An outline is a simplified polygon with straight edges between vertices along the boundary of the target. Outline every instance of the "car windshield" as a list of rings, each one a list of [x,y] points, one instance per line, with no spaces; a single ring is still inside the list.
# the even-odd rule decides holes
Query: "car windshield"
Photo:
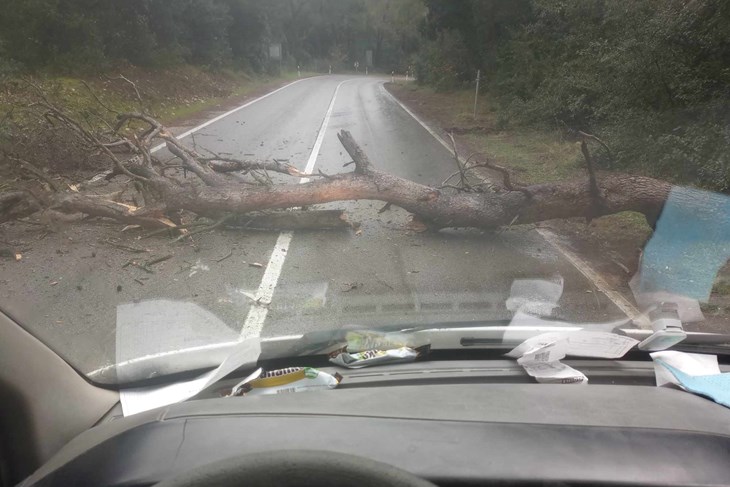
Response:
[[[214,363],[228,346],[254,336],[272,340],[340,330],[516,326],[522,323],[605,324],[651,330],[658,309],[689,331],[728,333],[730,325],[730,3],[718,0],[546,1],[538,0],[211,0],[114,2],[34,0],[5,9],[0,22],[0,308],[94,382],[121,383],[170,373],[169,369],[145,370],[144,376],[117,377],[114,365],[164,356],[179,356],[175,372],[202,366],[185,353],[201,351]]]

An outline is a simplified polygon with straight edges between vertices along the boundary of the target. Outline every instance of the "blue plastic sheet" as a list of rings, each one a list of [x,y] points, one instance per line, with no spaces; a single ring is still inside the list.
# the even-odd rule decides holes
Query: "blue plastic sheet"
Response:
[[[638,291],[643,293],[665,291],[707,302],[717,273],[730,257],[730,197],[721,194],[690,188],[674,187],[671,191],[652,237],[644,249]]]
[[[704,396],[726,407],[730,407],[730,373],[723,373],[719,374],[695,376],[687,374],[661,360],[655,361],[671,372],[679,382],[682,388],[693,393]]]

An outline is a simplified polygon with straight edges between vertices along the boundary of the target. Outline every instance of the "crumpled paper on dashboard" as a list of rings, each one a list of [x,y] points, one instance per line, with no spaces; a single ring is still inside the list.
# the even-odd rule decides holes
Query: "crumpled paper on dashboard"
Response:
[[[559,361],[567,355],[598,358],[620,358],[639,341],[626,336],[600,331],[586,331],[580,330],[568,332],[553,332],[545,333],[529,338],[515,348],[506,355],[517,360],[527,373],[541,383],[586,384],[589,380],[583,373]]]

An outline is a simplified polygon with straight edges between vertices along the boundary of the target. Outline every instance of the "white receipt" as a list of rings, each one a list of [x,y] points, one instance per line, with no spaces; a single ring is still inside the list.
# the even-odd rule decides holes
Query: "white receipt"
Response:
[[[550,332],[530,337],[505,355],[516,359],[522,365],[527,373],[541,383],[580,384],[586,384],[589,380],[583,373],[560,362],[566,355],[600,358],[620,358],[639,342],[632,338],[607,332],[578,330],[566,332]]]
[[[599,358],[620,358],[639,342],[633,338],[608,332],[579,330],[567,332],[550,332],[535,336],[528,339],[516,347],[506,355],[513,358],[518,358],[535,351],[559,340],[567,340],[566,355],[571,356]]]
[[[605,358],[619,358],[626,354],[633,347],[640,342],[630,337],[607,332],[595,331],[582,331],[570,332],[567,335],[569,345],[567,355],[584,357]]]
[[[183,401],[190,398],[243,365],[256,363],[261,352],[260,340],[257,336],[241,342],[231,354],[217,368],[194,379],[162,386],[153,386],[124,389],[120,390],[120,401],[122,405],[123,416],[127,416],[167,405]]]
[[[521,357],[516,360],[521,365],[536,363],[546,363],[555,362],[565,357],[568,346],[567,340],[563,339],[560,339],[536,349],[531,350],[521,356]]]
[[[547,363],[536,363],[522,364],[526,372],[540,383],[575,384],[588,384],[588,378],[581,372],[573,368],[558,361]]]
[[[667,384],[672,384],[679,385],[679,382],[673,374],[663,366],[656,362],[657,359],[689,375],[696,376],[721,374],[716,355],[711,355],[681,352],[677,351],[662,351],[652,353],[650,355],[654,361],[654,367],[657,386],[663,386]]]
[[[512,358],[519,358],[525,355],[534,353],[545,347],[560,341],[566,341],[566,333],[549,332],[531,337],[526,340],[505,355]]]

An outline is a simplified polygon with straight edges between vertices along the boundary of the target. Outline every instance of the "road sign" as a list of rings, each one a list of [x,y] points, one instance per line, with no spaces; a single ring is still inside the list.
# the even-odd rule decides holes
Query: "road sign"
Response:
[[[372,50],[366,50],[365,52],[366,62],[366,66],[368,67],[372,67],[373,65],[373,55]]]
[[[282,53],[281,44],[279,43],[271,43],[273,44],[269,44],[269,58],[273,60],[281,60],[282,58]]]

